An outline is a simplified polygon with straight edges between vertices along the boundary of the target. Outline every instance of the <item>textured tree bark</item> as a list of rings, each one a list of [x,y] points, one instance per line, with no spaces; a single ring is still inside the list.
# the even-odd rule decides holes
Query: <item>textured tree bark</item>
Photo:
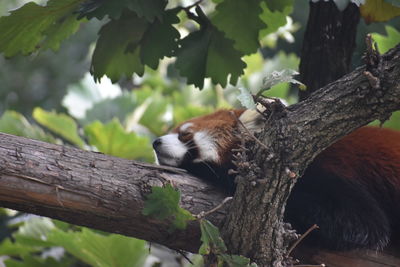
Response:
[[[259,138],[268,146],[267,150],[255,145],[240,156],[245,158],[239,165],[238,189],[226,223],[222,229],[232,252],[250,257],[262,266],[276,265],[285,261],[285,245],[289,239],[282,218],[284,204],[295,179],[312,159],[323,149],[342,136],[374,119],[385,118],[391,112],[400,108],[400,45],[384,55],[377,68],[363,67],[328,85],[303,102],[272,113],[266,124],[266,130]],[[225,196],[213,187],[194,177],[174,169],[139,163],[104,155],[3,134],[0,134],[0,202],[1,206],[46,216],[107,231],[136,237],[166,245],[172,248],[196,251],[199,245],[199,228],[197,222],[192,222],[185,231],[168,233],[168,222],[160,222],[142,215],[143,201],[151,186],[171,182],[181,191],[183,207],[194,213],[211,209],[222,201]],[[207,217],[214,223],[218,225],[224,219],[228,209],[225,207]]]
[[[202,211],[207,211],[220,203],[225,196],[213,187],[186,173],[182,170],[165,168],[155,165],[145,164],[69,147],[51,144],[0,133],[0,206],[57,219],[110,232],[132,236],[165,245],[172,248],[196,252],[199,246],[199,228],[197,222],[192,222],[185,231],[168,232],[168,222],[160,222],[145,216],[141,212],[143,208],[145,197],[150,191],[151,186],[160,186],[170,182],[181,191],[183,207],[196,214]],[[223,217],[223,211],[211,214],[210,220],[217,224]]]
[[[286,247],[292,236],[287,230],[282,220],[285,203],[296,178],[300,176],[308,164],[324,149],[337,140],[355,129],[376,119],[384,120],[394,111],[400,109],[400,82],[398,78],[400,73],[400,44],[396,49],[389,52],[381,58],[374,56],[368,57],[371,64],[361,67],[349,74],[311,94],[309,98],[299,103],[286,108],[277,109],[270,113],[265,126],[265,131],[258,137],[268,149],[255,142],[250,142],[238,156],[238,165],[237,189],[225,223],[222,229],[224,238],[227,242],[231,253],[244,255],[250,258],[262,266],[281,266],[287,263]]]
[[[301,53],[300,72],[300,81],[304,83],[307,87],[307,91],[299,91],[299,96],[300,100],[304,100],[314,91],[341,77],[349,72],[352,54],[355,47],[355,41],[360,14],[359,9],[355,4],[349,4],[344,11],[340,12],[333,1],[326,2],[322,1],[315,3],[310,1],[310,11],[305,34]]]

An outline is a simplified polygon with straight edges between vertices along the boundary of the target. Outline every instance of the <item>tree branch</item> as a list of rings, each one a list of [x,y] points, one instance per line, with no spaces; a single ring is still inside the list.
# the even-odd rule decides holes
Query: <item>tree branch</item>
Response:
[[[184,172],[155,165],[145,164],[69,147],[51,144],[0,133],[0,206],[62,220],[75,224],[135,237],[162,244],[172,248],[196,252],[200,243],[198,221],[191,222],[185,231],[168,232],[168,222],[160,222],[145,216],[141,212],[143,208],[145,195],[149,193],[152,186],[160,186],[171,181],[182,193],[182,206],[195,214],[212,209],[224,200],[225,196],[214,187]],[[206,217],[217,224],[223,218],[224,212],[216,211]]]
[[[387,119],[394,110],[400,110],[400,44],[397,47],[375,61],[357,69],[349,74],[311,94],[309,98],[282,111],[271,114],[266,122],[264,131],[259,137],[268,149],[253,142],[239,155],[239,159],[248,163],[238,165],[237,188],[228,216],[222,229],[223,238],[227,241],[230,252],[236,254],[240,253],[250,258],[262,266],[279,266],[287,264],[285,254],[285,250],[290,242],[291,235],[283,221],[283,214],[286,201],[294,184],[293,173],[301,175],[310,162],[324,149],[351,131],[376,119]],[[367,70],[380,80],[380,88],[375,87],[365,73]],[[267,181],[259,184],[260,180]]]
[[[224,200],[225,195],[197,178],[173,169],[148,164],[144,164],[68,147],[50,144],[4,134],[0,134],[0,200],[1,206],[50,217],[77,224],[135,237],[166,245],[172,248],[196,251],[199,245],[199,228],[197,222],[191,222],[186,230],[169,233],[167,222],[160,222],[142,215],[143,202],[152,185],[160,186],[171,181],[182,193],[182,206],[195,214],[212,209]],[[245,199],[234,198],[225,231],[231,230],[230,245],[237,238],[244,240],[249,235],[243,235],[239,230],[247,229],[248,234],[256,234],[252,242],[248,243],[238,242],[236,249],[261,262],[267,257],[273,260],[279,260],[271,254],[260,256],[252,252],[260,247],[277,246],[284,241],[277,232],[264,228],[269,218],[282,218],[284,204],[294,180],[287,175],[289,167],[291,172],[300,172],[317,153],[342,136],[374,119],[386,118],[391,112],[400,108],[400,46],[383,56],[382,69],[384,73],[380,88],[373,89],[364,73],[367,67],[359,68],[350,74],[327,86],[303,102],[290,107],[282,114],[274,114],[267,124],[270,126],[262,137],[265,144],[275,152],[271,159],[262,146],[250,151],[255,153],[258,163],[257,168],[249,170],[239,169],[240,176],[258,174],[254,177],[277,177],[269,183],[255,186],[250,180],[244,181],[239,178],[238,194],[246,192]],[[207,217],[217,225],[225,218],[228,208],[224,206]],[[253,212],[237,214],[243,207]],[[282,224],[279,219],[275,224]]]

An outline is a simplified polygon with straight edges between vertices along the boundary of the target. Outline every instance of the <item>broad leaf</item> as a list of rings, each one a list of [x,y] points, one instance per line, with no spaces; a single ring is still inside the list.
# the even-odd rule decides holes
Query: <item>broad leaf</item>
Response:
[[[152,187],[152,192],[146,197],[145,206],[142,213],[147,216],[151,216],[159,220],[163,220],[170,219],[172,222],[172,230],[177,229],[185,229],[188,221],[194,219],[190,212],[184,209],[179,206],[180,198],[180,192],[172,187],[169,183],[164,187]]]
[[[6,57],[12,57],[19,53],[26,55],[31,53],[41,48],[51,48],[56,50],[60,47],[60,42],[76,32],[80,23],[73,13],[81,1],[77,0],[50,0],[46,6],[41,6],[31,2],[14,11],[8,16],[0,17],[0,52],[3,52]]]
[[[121,16],[124,10],[130,10],[135,12],[138,17],[144,17],[147,21],[153,22],[155,18],[161,19],[164,10],[167,3],[167,0],[120,0],[116,1],[104,0],[89,0],[83,3],[79,11],[80,17],[86,16],[89,19],[93,18],[102,19],[107,15],[113,19],[119,19]]]
[[[284,82],[289,82],[295,84],[303,85],[303,84],[292,77],[298,74],[298,72],[290,69],[285,69],[281,71],[274,71],[264,78],[263,91],[267,90],[277,84]]]
[[[145,64],[154,69],[156,69],[160,60],[165,56],[172,56],[173,51],[175,51],[178,47],[178,41],[180,37],[179,32],[171,25],[179,22],[177,15],[177,9],[173,10],[167,11],[162,19],[162,21],[156,20],[149,26],[145,34],[141,43],[141,53],[140,55],[142,63]]]
[[[209,76],[214,84],[219,84],[224,88],[227,83],[228,75],[230,75],[229,83],[234,85],[243,71],[246,65],[241,58],[243,54],[233,48],[233,42],[225,37],[223,33],[209,24],[208,26],[203,26],[200,30],[193,32],[181,41],[181,46],[177,53],[176,67],[182,76],[186,77],[189,84],[193,84],[199,88],[203,88],[205,78]]]
[[[89,140],[89,144],[94,146],[101,152],[106,154],[129,159],[138,159],[145,160],[149,162],[154,162],[154,157],[149,138],[139,136],[134,133],[129,133],[125,131],[118,120],[115,119],[106,124],[102,124],[101,122],[97,121],[87,125],[84,129],[85,133]]]
[[[250,263],[250,259],[247,258],[242,256],[236,255],[235,255],[224,254],[220,255],[220,258],[231,267],[248,267]],[[251,266],[255,266],[257,265],[253,265]]]
[[[30,124],[26,118],[21,114],[14,111],[5,111],[0,119],[0,132],[21,136],[29,138],[43,141],[51,143],[56,143],[56,139],[49,134],[45,133],[41,128],[35,125]]]
[[[172,10],[165,13],[161,20],[156,19],[151,23],[142,18],[137,17],[134,13],[128,13],[116,20],[112,20],[102,27],[98,41],[93,55],[91,71],[96,81],[106,74],[114,83],[124,76],[130,77],[135,73],[142,77],[144,70],[144,65],[148,65],[152,68],[157,68],[159,60],[166,56],[171,56],[173,51],[177,49],[177,41],[180,37],[179,32],[171,25],[180,21],[176,15],[177,10]]]
[[[398,31],[394,28],[388,25],[384,27],[386,28],[387,36],[376,33],[372,33],[373,40],[377,42],[379,51],[381,53],[385,53],[390,49],[394,47],[398,44],[400,43],[400,32]]]
[[[400,7],[397,7],[383,0],[366,0],[365,4],[360,6],[360,11],[362,16],[367,23],[387,21],[397,16],[400,16]]]
[[[69,116],[65,114],[61,113],[57,114],[56,112],[49,112],[44,110],[40,108],[35,108],[32,115],[37,122],[46,127],[66,140],[76,145],[82,149],[84,145],[84,142],[78,134],[78,127],[75,121]]]
[[[265,25],[259,17],[262,12],[259,0],[226,0],[216,6],[216,14],[212,19],[213,24],[221,31],[224,32],[227,38],[234,40],[234,46],[236,50],[240,51],[244,54],[250,54],[256,52],[259,47],[258,36],[259,38],[259,32]]]
[[[136,45],[141,39],[148,26],[147,22],[144,20],[135,16],[133,13],[128,16],[124,16],[117,20],[112,20],[102,27],[99,33],[100,35],[92,58],[91,73],[98,82],[103,75],[107,75],[113,82],[117,82],[122,76],[131,77],[135,73],[141,76],[144,72],[144,67],[139,58],[140,52],[140,48]],[[128,50],[129,45],[135,46],[135,49]]]
[[[273,12],[277,11],[281,12],[285,12],[285,9],[288,7],[292,7],[294,3],[294,0],[262,0],[268,7],[269,10]],[[345,0],[347,1],[349,0]]]
[[[202,244],[199,250],[199,254],[206,255],[211,253],[216,254],[222,254],[226,252],[227,250],[223,240],[220,235],[219,229],[216,227],[210,222],[204,219],[202,219],[201,221],[200,219],[201,238]]]
[[[251,92],[247,88],[241,87],[239,88],[240,92],[240,93],[237,98],[241,103],[242,106],[247,108],[248,109],[254,109],[256,106]]]
[[[10,259],[6,259],[4,262],[6,267],[69,267],[74,265],[74,260],[70,258],[66,258],[61,260],[58,260],[52,257],[50,257],[44,258],[38,255],[39,256],[27,255],[23,255],[21,260]]]
[[[74,232],[72,231],[66,232],[56,229],[48,236],[49,241],[53,243],[56,246],[62,246],[66,251],[82,261],[94,267],[107,267],[111,266],[116,267],[143,267],[148,254],[148,250],[145,246],[145,241],[140,240],[115,234],[105,235],[98,234],[91,230],[84,228],[80,231]]]
[[[279,27],[284,26],[287,22],[287,18],[286,18],[293,10],[293,5],[275,6],[276,10],[272,11],[269,8],[269,4],[268,6],[265,4],[270,2],[268,1],[262,1],[261,3],[261,7],[263,11],[261,15],[260,16],[261,19],[267,26],[268,27],[260,31],[260,37],[262,37],[266,36],[266,35],[277,31]],[[281,12],[280,8],[284,8]]]

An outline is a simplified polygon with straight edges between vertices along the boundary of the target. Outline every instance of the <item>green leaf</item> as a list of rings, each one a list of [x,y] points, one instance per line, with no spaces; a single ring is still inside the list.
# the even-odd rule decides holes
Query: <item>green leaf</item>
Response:
[[[55,23],[50,26],[45,32],[45,34],[47,37],[41,44],[41,49],[51,49],[54,51],[60,50],[59,49],[62,41],[66,39],[70,36],[77,32],[79,28],[82,21],[77,20],[76,16],[68,16],[61,19]]]
[[[133,2],[129,9],[133,10],[140,17],[145,17],[148,21],[152,22],[153,21],[157,18],[161,20],[162,16],[162,14],[167,4],[167,0],[130,0]]]
[[[73,262],[74,263],[72,259],[61,260],[57,260],[51,257],[44,258],[40,256],[39,256],[26,255],[22,256],[22,261],[13,259],[7,259],[3,262],[5,263],[7,267],[66,267],[73,266]]]
[[[44,217],[33,217],[25,222],[18,230],[13,236],[16,242],[16,243],[34,247],[36,246],[43,247],[49,247],[53,245],[47,240],[47,236],[51,231],[55,229],[55,226],[51,219]]]
[[[158,187],[156,186],[152,187],[152,191],[146,198],[145,205],[142,213],[147,216],[151,216],[159,220],[172,219],[172,229],[185,229],[188,221],[194,219],[190,212],[184,209],[179,206],[180,198],[180,192],[172,187],[172,185],[168,184],[164,187]]]
[[[285,69],[281,71],[274,71],[264,78],[263,84],[263,88],[258,94],[263,91],[267,90],[275,85],[276,85],[283,82],[289,82],[295,84],[303,85],[302,83],[294,79],[293,76],[297,75],[298,73],[297,71],[289,69]]]
[[[160,60],[165,56],[171,56],[173,52],[178,46],[179,33],[171,24],[179,22],[177,15],[177,9],[165,12],[161,21],[158,19],[151,23],[142,18],[137,17],[134,13],[127,13],[117,20],[112,20],[102,27],[100,31],[100,35],[93,55],[91,72],[94,76],[95,80],[99,80],[103,75],[107,75],[113,82],[117,82],[122,76],[130,77],[135,73],[142,77],[144,70],[144,64],[156,69]]]
[[[394,47],[398,44],[400,43],[400,32],[398,31],[394,28],[388,25],[385,26],[387,36],[376,33],[372,33],[372,37],[377,44],[378,44],[378,48],[380,53],[385,53],[390,49]]]
[[[144,109],[139,120],[140,124],[146,127],[153,133],[158,136],[164,134],[168,126],[165,121],[164,117],[168,107],[170,103],[166,97],[159,92],[149,87],[144,87],[136,91],[136,96],[138,100],[142,105]]]
[[[389,120],[385,121],[383,125],[383,127],[388,128],[397,129],[395,130],[400,130],[400,111],[395,111],[397,112],[393,112]],[[377,120],[374,121],[369,124],[375,126],[380,126],[381,122]]]
[[[200,219],[201,238],[202,244],[199,250],[199,254],[206,255],[210,254],[211,253],[218,255],[222,254],[227,251],[227,249],[225,245],[223,240],[220,235],[219,229],[216,227],[210,222],[204,219],[202,219],[201,221]]]
[[[29,253],[36,252],[40,251],[42,248],[35,247],[14,242],[7,238],[8,239],[3,240],[0,245],[0,255],[17,256],[28,255]]]
[[[12,111],[5,111],[0,119],[0,132],[16,135],[43,141],[51,143],[56,143],[56,139],[49,134],[45,133],[40,127],[30,124],[26,118],[18,112]]]
[[[259,47],[259,43],[258,39],[260,30],[265,26],[259,16],[262,12],[259,0],[226,0],[216,6],[216,14],[212,20],[213,24],[221,31],[224,32],[226,37],[235,41],[234,48],[244,54],[250,54],[256,52]]]
[[[124,10],[128,9],[135,12],[138,17],[144,17],[147,21],[153,22],[155,18],[161,19],[164,10],[166,6],[167,2],[166,0],[120,0],[116,1],[102,0],[91,0],[84,3],[79,11],[81,17],[85,16],[89,19],[95,17],[100,20],[104,18],[107,14],[111,19],[119,19],[121,16]]]
[[[241,103],[242,106],[247,108],[248,109],[254,109],[256,106],[251,91],[248,89],[240,86],[239,91],[240,89],[240,93],[237,97],[237,98]]]
[[[360,6],[360,12],[362,17],[363,17],[367,24],[373,22],[382,22],[387,21],[395,17],[400,16],[400,6],[396,6],[386,1],[382,0],[366,0],[366,3]]]
[[[80,22],[76,20],[75,16],[73,13],[80,1],[76,0],[49,0],[46,6],[41,6],[31,2],[28,3],[16,10],[11,12],[9,16],[0,17],[0,52],[3,52],[6,57],[12,57],[19,53],[26,55],[31,53],[43,47],[45,49],[47,48],[58,49],[61,41],[77,31]]]
[[[136,99],[134,93],[129,93],[125,92],[120,96],[110,99],[105,99],[98,102],[94,104],[91,108],[86,111],[85,117],[82,121],[82,123],[87,124],[91,123],[96,120],[98,120],[103,123],[107,123],[113,119],[116,118],[122,121],[126,118],[127,114],[131,113],[139,104]]]
[[[250,263],[250,259],[247,258],[242,256],[237,255],[233,255],[223,254],[219,256],[224,262],[228,264],[228,266],[233,267],[248,267]]]
[[[78,132],[78,128],[76,123],[71,117],[67,115],[62,113],[58,114],[55,112],[49,112],[44,110],[40,108],[35,108],[32,115],[35,120],[55,133],[59,135],[73,144],[77,145],[78,147],[83,148],[85,142],[79,137]]]
[[[178,31],[171,25],[178,23],[179,19],[177,16],[178,9],[166,11],[162,20],[163,21],[156,20],[151,24],[146,32],[143,37],[141,44],[141,60],[143,64],[145,64],[154,69],[156,69],[160,60],[165,56],[172,56],[172,52],[178,48],[178,42],[180,35]]]
[[[263,37],[271,33],[273,33],[277,31],[279,27],[284,26],[287,22],[287,18],[286,18],[293,10],[293,6],[291,5],[286,5],[283,9],[283,11],[277,11],[279,10],[272,11],[267,7],[266,2],[267,1],[263,1],[262,3],[261,1],[261,7],[263,11],[261,15],[260,16],[261,19],[267,26],[268,27],[260,31],[260,37]]]
[[[137,46],[148,26],[147,22],[131,13],[131,14],[124,16],[117,20],[112,20],[102,27],[99,32],[100,36],[97,42],[95,50],[92,59],[91,71],[96,81],[99,81],[102,76],[107,75],[115,84],[122,76],[131,77],[135,73],[141,76],[144,72],[144,67],[140,60],[140,47]],[[128,50],[128,46],[134,47]]]
[[[295,0],[263,0],[263,2],[267,5],[269,10],[273,12],[275,11],[284,12],[287,7],[293,7],[294,1]]]
[[[214,84],[219,84],[223,87],[226,87],[228,75],[230,74],[230,79],[229,83],[235,85],[243,70],[247,66],[240,58],[244,55],[233,48],[233,41],[224,37],[223,33],[212,26],[209,25],[191,33],[181,41],[181,46],[177,53],[176,67],[182,76],[186,77],[189,84],[193,84],[199,88],[203,88],[205,78],[209,76]]]
[[[56,229],[47,238],[56,246],[62,246],[66,251],[82,261],[94,267],[128,267],[143,267],[148,254],[148,250],[145,246],[145,241],[114,234],[104,235],[99,234],[89,229],[83,228],[82,231],[72,232],[73,231],[66,232]]]
[[[154,157],[149,138],[139,136],[134,133],[129,133],[125,131],[117,119],[113,119],[112,121],[106,124],[96,121],[84,127],[84,130],[89,140],[89,144],[94,146],[101,152],[106,154],[129,159],[141,159],[150,162],[154,162]]]

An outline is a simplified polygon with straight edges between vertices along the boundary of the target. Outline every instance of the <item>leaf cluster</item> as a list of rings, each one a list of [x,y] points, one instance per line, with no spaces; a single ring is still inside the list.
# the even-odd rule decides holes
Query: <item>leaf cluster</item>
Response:
[[[68,224],[58,221],[42,217],[28,216],[18,225],[10,225],[19,228],[12,234],[12,238],[5,239],[0,245],[0,254],[9,256],[4,262],[6,266],[17,267],[44,267],[42,266],[60,267],[75,266],[83,263],[97,267],[124,267],[128,266],[135,267],[142,267],[148,255],[148,251],[145,245],[145,241],[140,240],[115,234],[106,234],[98,232],[82,227],[73,227]]]
[[[32,2],[12,12],[7,16],[0,18],[0,49],[8,58],[19,54],[25,55],[49,48],[57,51],[61,42],[77,31],[81,23],[95,18],[106,21],[99,32],[99,37],[92,57],[91,72],[97,81],[106,74],[114,83],[124,77],[130,77],[134,74],[142,76],[147,66],[155,70],[163,57],[176,57],[176,68],[189,84],[202,88],[205,78],[210,78],[213,83],[225,87],[227,83],[236,84],[239,78],[244,72],[246,65],[242,59],[243,56],[255,53],[260,46],[259,39],[286,23],[286,17],[292,10],[293,0],[278,1],[254,0],[245,1],[239,0],[230,0],[216,1],[215,9],[205,14],[199,2],[189,7],[175,6],[165,0],[129,0],[117,1],[95,0],[49,0],[44,7]],[[182,31],[189,31],[187,36],[182,37]],[[274,20],[269,20],[270,14],[274,14]]]

